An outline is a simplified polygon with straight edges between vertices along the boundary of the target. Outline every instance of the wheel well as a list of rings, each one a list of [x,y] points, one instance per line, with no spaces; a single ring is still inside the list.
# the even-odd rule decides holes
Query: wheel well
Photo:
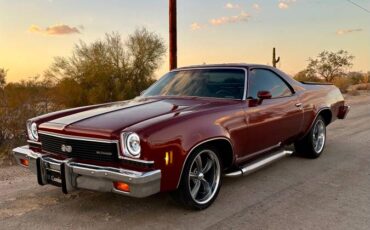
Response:
[[[331,123],[332,119],[332,113],[330,109],[325,109],[321,111],[320,111],[319,115],[323,117],[324,120],[326,125],[329,125]]]
[[[231,143],[228,140],[224,139],[215,139],[217,140],[213,140],[203,143],[195,148],[193,151],[200,148],[207,147],[212,147],[216,149],[217,150],[223,164],[224,169],[225,169],[231,166],[233,162],[233,151]]]

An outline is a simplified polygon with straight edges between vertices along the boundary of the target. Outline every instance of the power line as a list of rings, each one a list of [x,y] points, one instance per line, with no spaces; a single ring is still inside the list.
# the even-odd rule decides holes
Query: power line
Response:
[[[350,0],[346,0],[353,5],[358,7],[368,13],[370,13],[370,10],[369,10],[354,2]]]

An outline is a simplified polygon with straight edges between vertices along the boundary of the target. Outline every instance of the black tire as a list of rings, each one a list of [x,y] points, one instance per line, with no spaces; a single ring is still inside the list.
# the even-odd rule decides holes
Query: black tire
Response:
[[[319,157],[324,150],[325,149],[326,137],[326,124],[324,119],[320,116],[318,116],[308,134],[302,139],[294,143],[295,148],[296,152],[298,155],[305,156],[303,157],[314,159]],[[320,137],[321,139],[322,137],[321,142],[320,141]],[[322,131],[318,131],[321,130],[322,128]]]
[[[219,156],[214,148],[208,147],[205,147],[194,150],[188,158],[185,164],[182,174],[180,183],[178,189],[171,194],[174,199],[179,203],[183,205],[187,208],[198,210],[202,210],[208,208],[214,201],[217,197],[222,183],[222,176],[223,166]],[[202,168],[202,174],[200,173],[196,174],[196,170],[198,169],[199,156],[200,156]],[[208,160],[214,160],[213,165],[206,172],[206,170],[209,165]],[[198,187],[198,191],[195,195],[192,195],[191,191],[196,191],[195,186]],[[208,182],[208,187],[210,192],[206,192],[207,189],[206,182]],[[196,184],[201,184],[198,186]],[[191,189],[193,186],[193,190]]]

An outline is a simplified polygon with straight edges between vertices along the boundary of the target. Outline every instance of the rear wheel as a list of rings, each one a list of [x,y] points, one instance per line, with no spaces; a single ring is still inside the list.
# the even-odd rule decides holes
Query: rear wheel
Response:
[[[201,210],[207,208],[213,203],[217,196],[221,186],[222,180],[221,171],[222,173],[222,162],[214,149],[210,148],[200,148],[192,153],[185,164],[179,188],[173,194],[176,200],[189,208]]]
[[[323,151],[325,147],[326,139],[326,125],[324,119],[320,116],[319,116],[314,123],[310,131],[302,140],[298,141],[294,144],[297,153],[302,155],[308,158],[316,158],[320,156]]]

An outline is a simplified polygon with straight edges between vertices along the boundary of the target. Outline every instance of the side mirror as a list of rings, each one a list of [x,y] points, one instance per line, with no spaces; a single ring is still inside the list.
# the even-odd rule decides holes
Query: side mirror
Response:
[[[268,91],[259,91],[257,94],[257,96],[260,102],[261,102],[266,99],[271,99],[272,97],[271,93]]]

